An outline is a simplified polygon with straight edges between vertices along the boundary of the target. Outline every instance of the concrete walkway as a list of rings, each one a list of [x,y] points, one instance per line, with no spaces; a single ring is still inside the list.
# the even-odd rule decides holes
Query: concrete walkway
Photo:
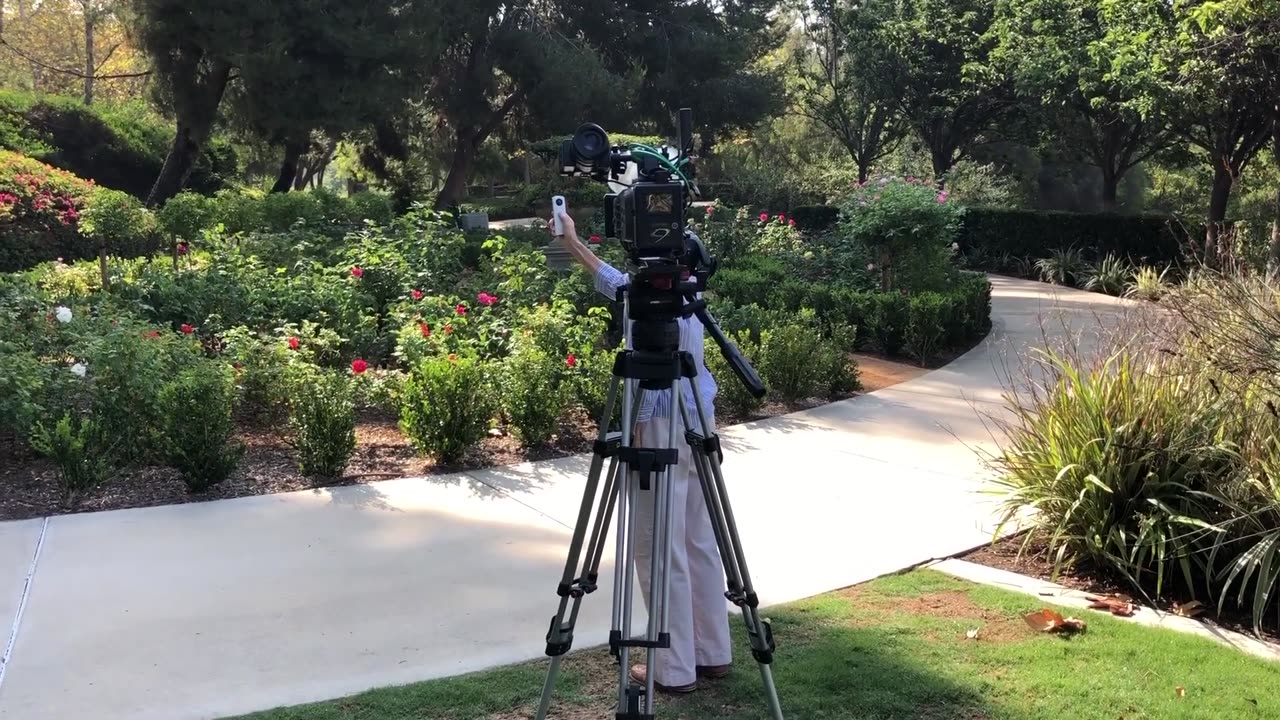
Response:
[[[368,688],[454,674],[540,656],[586,468],[584,457],[475,472],[231,500],[0,523],[0,641],[17,631],[0,685],[0,718],[7,720],[125,720],[207,718],[332,697]],[[1060,335],[1095,326],[1097,315],[1123,311],[1123,304],[1106,297],[996,278],[992,335],[983,345],[946,368],[889,389],[808,411],[726,429],[726,473],[754,579],[765,602],[779,603],[827,591],[976,546],[990,538],[993,507],[979,491],[984,470],[973,450],[995,448],[981,413],[998,411],[1001,366],[1014,351],[1042,343],[1041,328]],[[606,589],[587,599],[577,638],[579,648],[606,640],[610,592]]]

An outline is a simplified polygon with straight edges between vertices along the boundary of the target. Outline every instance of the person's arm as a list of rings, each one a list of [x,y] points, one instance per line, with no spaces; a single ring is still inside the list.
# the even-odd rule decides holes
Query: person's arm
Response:
[[[563,239],[564,246],[574,258],[593,276],[596,290],[612,300],[616,298],[618,289],[627,283],[626,275],[596,256],[578,237],[574,221],[566,214],[561,219],[564,232]],[[549,231],[554,232],[554,219],[547,222]]]

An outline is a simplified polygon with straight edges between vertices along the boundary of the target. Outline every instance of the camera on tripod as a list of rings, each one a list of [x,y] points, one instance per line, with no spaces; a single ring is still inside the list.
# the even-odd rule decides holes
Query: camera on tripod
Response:
[[[679,332],[675,319],[696,315],[737,377],[754,397],[763,397],[767,390],[755,371],[718,326],[700,295],[718,266],[698,237],[687,228],[685,214],[698,194],[693,160],[692,111],[687,108],[679,110],[679,149],[641,144],[611,145],[605,131],[598,124],[584,123],[560,148],[560,174],[588,178],[621,188],[605,197],[605,236],[620,240],[634,268],[628,289],[628,318],[634,322],[635,348],[653,352],[670,352],[678,348]]]
[[[679,116],[680,130],[680,148],[656,147],[641,144],[611,145],[607,134],[599,125],[588,123],[579,127],[572,138],[564,141],[560,149],[560,173],[567,176],[585,177],[619,186],[619,191],[605,196],[605,235],[619,240],[632,258],[679,258],[687,251],[685,213],[697,193],[692,155],[692,115],[690,109],[682,109]]]

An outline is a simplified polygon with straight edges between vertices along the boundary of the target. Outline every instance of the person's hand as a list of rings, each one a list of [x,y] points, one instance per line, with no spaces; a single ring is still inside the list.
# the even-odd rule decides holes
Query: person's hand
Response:
[[[564,236],[569,239],[577,240],[576,227],[572,218],[567,213],[560,216]],[[549,232],[555,237],[555,219],[553,218],[548,220],[547,227]]]

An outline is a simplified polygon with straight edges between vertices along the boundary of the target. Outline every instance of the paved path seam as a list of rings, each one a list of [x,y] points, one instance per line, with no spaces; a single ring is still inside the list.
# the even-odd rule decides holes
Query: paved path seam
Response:
[[[24,582],[19,602],[3,653],[0,657],[0,687],[2,689],[7,669],[11,663],[21,625],[22,619],[34,580],[50,519],[46,516],[43,520],[40,532]]]

